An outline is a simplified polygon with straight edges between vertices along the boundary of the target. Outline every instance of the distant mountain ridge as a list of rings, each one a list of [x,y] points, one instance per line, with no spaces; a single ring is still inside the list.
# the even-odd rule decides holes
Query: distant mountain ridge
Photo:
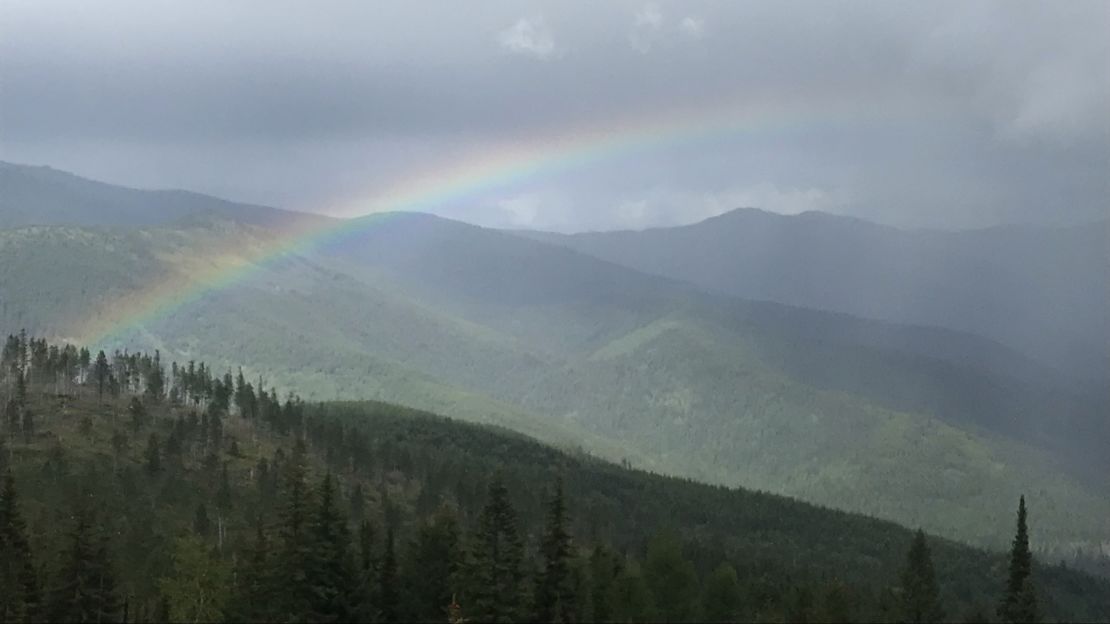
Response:
[[[45,166],[30,166],[0,161],[0,228],[40,225],[58,225],[132,227],[168,225],[192,218],[210,217],[227,218],[246,223],[271,226],[296,221],[326,222],[330,218],[263,206],[234,202],[184,190],[142,190],[99,182]]]
[[[789,217],[753,209],[738,209],[691,225],[642,230],[563,234],[523,231],[515,233],[559,245],[644,272],[689,282],[714,292],[894,322],[962,330],[990,337],[1079,377],[1094,380],[1110,380],[1110,219],[1073,227],[1005,226],[970,231],[904,230],[847,217],[812,212]]]

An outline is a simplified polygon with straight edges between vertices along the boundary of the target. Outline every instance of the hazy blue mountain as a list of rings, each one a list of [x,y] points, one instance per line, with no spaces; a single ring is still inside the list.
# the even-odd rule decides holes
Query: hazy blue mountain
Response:
[[[520,234],[563,246],[645,272],[686,281],[716,292],[903,323],[951,328],[985,335],[1085,379],[1110,379],[1110,260],[1110,219],[1080,227],[1009,226],[969,231],[903,230],[854,219],[813,212],[788,217],[753,209],[739,209],[689,226],[567,235],[533,232]]]
[[[94,181],[48,167],[14,164],[0,161],[0,228],[37,225],[113,226],[138,227],[169,224],[192,218],[213,217],[234,219],[246,223],[274,225],[292,221],[322,221],[326,218],[261,206],[234,202],[182,190],[141,190]]]

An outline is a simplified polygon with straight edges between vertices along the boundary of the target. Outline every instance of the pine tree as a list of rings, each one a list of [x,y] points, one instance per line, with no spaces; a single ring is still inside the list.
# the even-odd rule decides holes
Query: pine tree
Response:
[[[153,402],[157,403],[161,401],[165,390],[165,386],[164,373],[160,363],[156,357],[147,377],[145,392],[145,396],[149,397]]]
[[[904,621],[915,624],[940,621],[944,616],[940,603],[937,583],[929,549],[924,532],[919,529],[915,535],[907,556],[906,566],[902,575],[902,616]]]
[[[499,473],[494,478],[489,487],[487,502],[480,515],[474,549],[475,558],[470,613],[463,613],[469,619],[487,622],[510,622],[525,619],[523,569],[523,545],[517,529],[517,519],[508,497],[508,492]]]
[[[571,576],[571,538],[567,526],[568,522],[563,484],[561,476],[555,484],[553,495],[549,504],[547,524],[541,549],[544,559],[544,566],[537,585],[536,607],[537,619],[542,622],[555,622],[566,623],[575,621],[575,596],[573,580]]]
[[[400,598],[399,594],[398,567],[396,556],[394,531],[391,527],[386,530],[386,538],[379,577],[380,584],[379,597],[380,621],[390,624],[400,621],[399,614]]]
[[[260,517],[256,523],[254,541],[249,551],[239,559],[235,577],[236,581],[235,590],[228,611],[228,620],[240,622],[265,622],[274,619],[272,602],[274,598],[272,587],[273,580],[271,570],[269,543]]]
[[[109,381],[110,369],[104,350],[100,350],[97,355],[93,369],[93,374],[97,384],[98,394],[98,398],[102,399],[106,385]]]
[[[318,506],[311,529],[311,543],[310,574],[308,580],[311,586],[310,620],[318,622],[344,621],[351,619],[355,576],[349,548],[350,538],[347,527],[347,521],[339,509],[334,478],[328,473],[321,484],[318,496]]]
[[[14,481],[11,474],[6,474],[0,494],[0,622],[28,622],[36,618],[41,602],[40,590],[26,533],[26,526],[20,511]]]
[[[307,473],[304,441],[298,438],[293,451],[282,467],[283,473],[281,481],[282,498],[277,528],[275,571],[277,579],[275,597],[280,603],[280,609],[290,620],[304,620],[308,618],[312,607],[311,580],[308,576],[312,554],[311,526],[313,505],[306,481]]]
[[[722,562],[707,579],[704,591],[703,602],[704,617],[707,622],[731,622],[738,621],[739,617],[738,613],[741,605],[741,591],[736,571],[730,563]]]
[[[404,578],[409,600],[403,611],[405,619],[416,621],[438,621],[445,617],[447,607],[456,593],[462,563],[461,538],[458,520],[454,511],[449,507],[443,506],[435,515],[432,520],[422,525],[412,546],[412,551],[406,559]]]
[[[70,544],[63,553],[59,576],[51,593],[49,608],[49,620],[56,622],[112,622],[118,619],[120,607],[116,593],[115,581],[106,542],[96,540],[88,513],[80,510],[76,515],[76,522],[70,537]]]
[[[377,571],[379,566],[374,553],[374,527],[369,521],[364,519],[360,522],[358,530],[358,557],[356,563],[356,590],[353,599],[357,621],[377,621],[379,613],[377,606],[377,595],[379,587]]]
[[[998,610],[998,615],[1003,622],[1012,623],[1038,622],[1040,618],[1035,589],[1032,582],[1032,557],[1030,552],[1027,525],[1027,515],[1024,496],[1019,501],[1016,533],[1012,546],[1008,577],[1005,593]]]
[[[611,603],[612,589],[615,582],[621,572],[620,558],[609,548],[603,544],[595,547],[589,560],[591,584],[590,591],[592,599],[593,615],[593,621],[611,621],[613,617],[613,611]]]

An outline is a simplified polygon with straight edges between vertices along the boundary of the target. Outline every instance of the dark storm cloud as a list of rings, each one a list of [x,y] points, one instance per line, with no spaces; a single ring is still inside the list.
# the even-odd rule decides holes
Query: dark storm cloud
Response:
[[[711,109],[749,93],[770,102],[807,103],[806,123],[693,145],[662,146],[555,175],[543,175],[436,209],[444,215],[496,224],[581,229],[685,222],[743,204],[787,212],[821,208],[904,225],[979,225],[1003,221],[1071,222],[1106,215],[1110,153],[1110,45],[1110,10],[1105,3],[845,3],[489,2],[454,11],[441,4],[222,2],[60,3],[6,2],[0,16],[0,158],[51,165],[107,180],[149,187],[181,186],[258,202],[322,211],[349,204],[415,171],[432,170],[481,153],[484,147],[611,123],[625,116]],[[898,105],[898,124],[873,123],[874,112]],[[825,102],[838,102],[837,115],[822,113]]]

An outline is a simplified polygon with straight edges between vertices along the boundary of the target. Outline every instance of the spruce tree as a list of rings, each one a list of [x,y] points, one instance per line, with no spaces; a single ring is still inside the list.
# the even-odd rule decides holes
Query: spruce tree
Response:
[[[471,576],[474,583],[471,593],[471,605],[463,605],[465,618],[486,622],[510,622],[526,619],[524,609],[523,546],[517,527],[516,514],[509,501],[509,496],[500,474],[494,477],[489,487],[488,498],[479,518],[477,534],[474,538],[474,570]]]
[[[97,384],[98,394],[98,398],[102,398],[107,384],[109,380],[110,368],[104,351],[100,350],[97,355],[93,369],[93,374]]]
[[[1032,562],[1027,527],[1027,513],[1023,495],[1019,502],[1016,533],[1012,546],[1006,590],[998,610],[998,615],[1003,622],[1013,623],[1038,622],[1040,618],[1035,589],[1032,582]]]
[[[540,575],[537,587],[536,604],[536,618],[542,622],[573,622],[575,618],[575,590],[571,573],[571,537],[567,527],[568,523],[563,482],[561,476],[556,482],[548,510],[548,518],[541,549],[544,559],[544,567]]]
[[[379,578],[380,585],[379,596],[380,621],[389,624],[400,621],[399,615],[400,597],[399,593],[398,566],[395,549],[395,542],[394,531],[391,526],[386,532],[386,537]]]
[[[944,617],[939,598],[939,594],[930,552],[924,532],[919,529],[916,533],[908,552],[906,566],[902,575],[902,616],[904,621],[915,624],[940,621]]]
[[[593,620],[598,621],[611,621],[613,617],[613,609],[611,604],[612,588],[621,571],[621,559],[609,548],[603,544],[595,547],[590,558],[591,593],[593,610]]]
[[[228,611],[228,620],[239,622],[265,622],[274,619],[272,577],[269,543],[260,517],[256,523],[254,540],[249,549],[238,561],[235,578],[235,588]]]
[[[313,505],[306,481],[307,473],[304,442],[298,438],[288,460],[284,462],[281,482],[282,498],[277,528],[276,587],[275,597],[280,603],[285,616],[292,620],[304,620],[308,618],[312,606],[311,580],[308,576],[312,554],[311,526]]]
[[[329,622],[350,620],[352,615],[352,594],[355,583],[355,575],[349,549],[350,539],[347,527],[347,521],[339,509],[334,478],[328,473],[322,482],[318,496],[318,505],[311,528],[310,547],[310,573],[307,580],[311,585],[310,620],[318,622]]]
[[[69,544],[63,553],[58,577],[51,593],[48,615],[51,622],[113,622],[118,620],[120,607],[116,591],[115,580],[106,541],[95,538],[89,514],[83,510],[76,513],[76,522],[69,538]]]
[[[27,622],[36,619],[41,602],[39,585],[26,532],[26,525],[20,511],[14,481],[11,474],[6,474],[0,494],[0,622]]]
[[[357,621],[373,621],[378,619],[377,598],[379,587],[377,571],[379,566],[374,550],[374,529],[370,521],[364,519],[360,522],[358,530],[358,555],[356,563],[356,591],[353,597],[356,616]]]
[[[446,615],[448,606],[457,592],[462,561],[461,540],[459,525],[455,512],[449,507],[443,506],[431,520],[422,525],[411,547],[411,553],[406,557],[403,577],[408,599],[403,608],[404,619],[416,621],[441,621]]]

